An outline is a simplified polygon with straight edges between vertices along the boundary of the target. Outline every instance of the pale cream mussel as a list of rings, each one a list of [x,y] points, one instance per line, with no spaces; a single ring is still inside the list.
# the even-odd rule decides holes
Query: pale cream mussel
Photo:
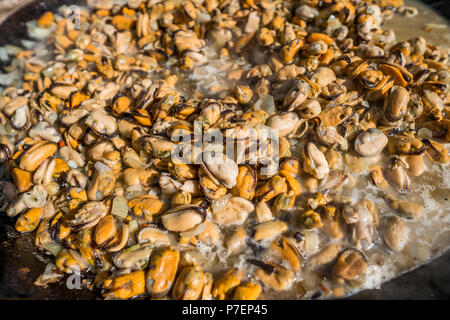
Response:
[[[244,273],[240,270],[236,268],[229,268],[216,280],[213,287],[211,292],[213,297],[219,300],[223,300],[227,298],[228,294],[237,286],[240,284],[244,277]]]
[[[274,114],[268,119],[266,124],[274,130],[278,130],[278,135],[281,139],[281,137],[290,137],[299,138],[305,134],[308,128],[308,124],[306,119],[302,119],[294,112],[281,112],[283,113]]]
[[[18,130],[26,130],[31,125],[30,112],[27,106],[24,105],[16,109],[10,119],[11,126],[15,129]]]
[[[146,244],[136,244],[121,251],[115,254],[112,260],[114,264],[117,268],[122,269],[141,270],[147,267],[151,254],[153,250],[153,246]]]
[[[310,142],[303,148],[302,154],[303,164],[303,168],[305,172],[309,173],[318,179],[323,179],[329,172],[329,166],[325,156],[316,146],[314,143]]]
[[[87,191],[87,195],[90,200],[100,201],[114,192],[114,188],[116,184],[116,178],[114,173],[112,169],[111,169],[102,162],[96,162],[94,166],[96,170],[94,174],[93,178]]]
[[[102,90],[97,90],[94,95],[94,99],[88,101],[94,101],[95,104],[103,107],[108,104],[109,105],[111,104],[113,99],[116,95],[118,92],[120,88],[120,86],[114,82],[108,82],[100,89]],[[118,41],[125,40],[129,40],[125,38],[130,34],[128,33],[118,33],[115,38],[120,40]]]
[[[387,203],[391,208],[395,210],[403,217],[407,219],[411,219],[412,220],[417,219],[423,216],[424,210],[423,206],[415,202],[411,201],[403,200],[399,199],[392,195],[387,194],[384,198]]]
[[[312,55],[322,55],[326,53],[328,49],[328,46],[325,41],[321,40],[316,40],[318,41],[315,41],[308,43],[305,49]]]
[[[278,164],[274,158],[272,157],[260,157],[256,159],[257,165],[257,179],[260,180],[268,179],[276,174],[278,170]]]
[[[407,192],[410,181],[406,170],[409,166],[405,159],[401,157],[393,157],[391,165],[385,169],[385,175],[392,184],[399,188],[399,191],[403,192]]]
[[[87,127],[85,132],[82,137],[82,141],[84,145],[88,146],[92,146],[96,144],[100,137],[94,130],[88,127]]]
[[[114,144],[110,141],[104,140],[98,142],[86,151],[87,158],[93,161],[101,161],[105,159],[105,155],[111,152],[115,151]]]
[[[342,216],[344,220],[347,224],[351,226],[351,230],[352,238],[358,248],[362,247],[366,248],[370,247],[373,241],[375,235],[376,229],[378,222],[378,217],[374,207],[372,203],[367,201],[362,200],[354,205],[344,205],[342,212]]]
[[[273,221],[266,221],[259,224],[255,226],[253,239],[256,241],[261,241],[274,238],[275,237],[280,235],[288,230],[288,226],[286,222],[275,220]]]
[[[326,158],[329,164],[330,170],[334,170],[341,166],[343,162],[343,160],[342,153],[336,150],[332,147],[328,148],[324,153]]]
[[[99,254],[107,269],[113,268],[105,281],[106,298],[130,298],[147,293],[153,298],[200,299],[220,298],[256,299],[262,290],[261,286],[245,281],[239,270],[228,271],[213,283],[212,274],[201,271],[209,259],[202,256],[202,243],[217,243],[212,238],[221,238],[217,227],[196,210],[194,204],[211,202],[210,220],[223,225],[243,224],[226,243],[230,253],[243,253],[249,227],[255,230],[253,239],[272,246],[283,266],[260,260],[256,276],[269,287],[282,291],[298,280],[299,290],[316,275],[305,274],[304,279],[296,279],[293,272],[299,272],[301,264],[293,247],[280,234],[288,231],[290,224],[276,218],[278,204],[292,200],[302,191],[294,182],[299,177],[308,191],[319,193],[306,199],[306,205],[317,211],[323,221],[321,230],[305,231],[303,244],[313,266],[325,265],[337,260],[332,272],[335,281],[355,287],[361,286],[368,263],[363,253],[353,248],[338,254],[343,240],[366,241],[380,230],[388,247],[399,251],[404,245],[401,219],[392,218],[392,229],[375,229],[377,222],[367,201],[337,210],[328,203],[335,192],[347,181],[346,190],[357,187],[355,180],[341,168],[345,161],[352,171],[371,170],[373,180],[383,192],[390,191],[379,170],[367,166],[372,160],[364,158],[379,155],[387,144],[375,127],[390,137],[387,146],[396,163],[378,163],[393,184],[406,189],[408,179],[405,168],[416,177],[425,171],[423,153],[437,162],[447,163],[450,159],[444,145],[431,141],[422,146],[395,138],[402,131],[428,130],[427,136],[419,135],[421,139],[449,138],[445,102],[449,76],[446,53],[418,38],[392,46],[394,33],[380,29],[383,17],[396,10],[390,7],[336,2],[324,8],[312,1],[303,1],[299,4],[263,2],[257,10],[252,1],[199,2],[161,3],[145,7],[141,0],[129,0],[125,9],[109,0],[91,1],[101,19],[96,20],[83,11],[88,29],[75,33],[59,28],[55,34],[56,52],[61,61],[46,66],[27,57],[32,51],[19,52],[16,57],[24,62],[27,73],[23,90],[8,87],[2,92],[0,121],[21,130],[7,141],[0,139],[2,161],[13,158],[19,166],[13,176],[23,175],[29,183],[15,181],[21,196],[13,201],[8,214],[13,215],[35,208],[42,211],[42,234],[36,237],[38,247],[54,239],[46,238],[53,214],[64,215],[76,242],[85,233],[88,245],[72,242],[72,237],[58,239],[62,245],[77,248],[91,265],[92,255]],[[200,119],[204,127],[233,133],[231,139],[246,141],[247,127],[258,127],[266,123],[281,131],[280,158],[303,154],[301,164],[306,174],[273,165],[270,158],[274,148],[271,144],[262,156],[251,154],[259,166],[250,176],[233,163],[237,176],[229,175],[227,160],[222,168],[216,160],[196,166],[195,174],[184,176],[175,168],[168,169],[171,151],[176,145],[167,137],[175,130],[193,132],[192,121]],[[174,59],[182,69],[193,70],[210,58],[204,45],[209,37],[222,51],[218,67],[236,84],[229,90],[215,86],[219,101],[204,99],[201,90],[195,92],[195,104],[176,94],[185,75],[167,71],[166,63]],[[109,214],[110,196],[135,198],[141,191],[178,206],[155,218],[163,220],[164,229],[143,222],[140,218],[120,210],[129,219],[134,239],[121,235],[128,225],[120,220],[113,205]],[[388,200],[389,195],[385,195],[390,207],[406,218],[419,217],[424,209],[409,202],[410,198]],[[67,272],[76,266],[88,267],[87,261],[77,261],[77,252],[63,250],[57,261],[58,268]],[[348,287],[329,282],[331,278],[315,283],[326,294],[345,292]],[[182,245],[190,248],[180,253],[170,248],[150,253],[146,246],[167,246],[179,236]],[[66,197],[65,183],[85,190],[90,201]],[[244,106],[257,99],[268,101],[253,106],[267,113],[269,119],[251,116]],[[248,52],[252,70],[229,58],[229,48],[237,53]],[[260,201],[256,210],[257,226],[246,224],[254,205],[253,192]],[[361,107],[367,107],[365,100],[385,102],[384,107],[361,113]],[[55,26],[61,17],[47,13],[41,21]],[[103,63],[97,64],[98,74],[92,73],[85,67],[95,63],[88,58],[101,58]],[[139,245],[123,250],[113,257],[115,266],[111,266],[110,251],[120,251],[136,241]],[[355,140],[354,149],[360,156],[349,157],[348,142]],[[320,25],[311,35],[303,30],[308,23]],[[350,232],[346,240],[339,224],[346,221]],[[95,162],[102,162],[112,170],[95,170]],[[313,143],[297,141],[307,133],[311,134]],[[316,118],[320,120],[319,131],[309,130]],[[340,242],[325,243],[322,233]],[[152,72],[163,70],[162,78],[153,79]],[[62,160],[71,168],[61,174]],[[129,271],[144,268],[151,253],[150,269]],[[21,162],[21,153],[32,160]],[[265,174],[263,168],[277,168]],[[53,188],[43,188],[50,180]],[[252,93],[249,81],[256,84]],[[256,175],[259,184],[249,178]]]
[[[430,90],[422,90],[420,98],[423,103],[424,109],[428,109],[437,108],[437,109],[442,111],[444,110],[444,106],[445,104],[443,99],[436,93]]]
[[[327,108],[323,109],[321,113],[317,116],[321,121],[321,125],[326,127],[329,126],[337,126],[342,124],[349,119],[354,115],[355,111],[353,107],[349,105],[331,105]]]
[[[388,141],[387,150],[392,154],[401,156],[414,155],[422,155],[426,150],[425,138],[424,140],[417,139],[412,131],[408,133],[390,135]]]
[[[356,151],[361,155],[365,157],[370,157],[379,154],[386,146],[388,142],[388,138],[386,136],[382,131],[375,128],[371,128],[366,131],[360,133],[355,141],[355,145],[354,146]]]
[[[113,137],[118,134],[118,126],[115,118],[103,111],[95,110],[90,112],[88,116],[85,119],[85,124],[100,136]]]
[[[3,106],[2,111],[7,117],[9,117],[13,116],[14,112],[19,108],[28,106],[29,98],[28,98],[24,96],[16,96],[9,101]]]
[[[119,133],[122,138],[133,140],[132,143],[138,137],[142,137],[146,134],[147,134],[148,129],[140,126],[131,119],[126,117],[124,117],[118,120],[118,127]],[[131,145],[134,147],[134,144]],[[135,148],[136,150],[139,148]]]
[[[286,290],[291,287],[295,279],[295,274],[293,271],[273,262],[266,262],[259,260],[254,259],[250,259],[248,262],[255,265],[257,268],[254,273],[256,277],[266,285],[278,291]]]
[[[254,211],[254,206],[252,202],[244,198],[240,197],[232,197],[228,199],[224,195],[224,197],[214,201],[211,206],[212,214],[214,221],[221,225],[236,225],[243,224],[247,218],[250,212]]]
[[[140,97],[137,102],[136,107],[139,109],[147,109],[155,100],[155,95],[157,88],[156,84],[150,82],[151,84],[146,88],[142,88],[142,90],[146,90],[143,93],[141,92],[135,95],[136,97],[140,96]]]
[[[225,154],[217,152],[211,151],[207,151],[202,154],[203,160],[201,166],[204,171],[212,181],[218,185],[222,185],[228,189],[232,189],[237,183],[237,178],[239,171],[238,165],[232,159],[228,158]]]
[[[74,169],[79,168],[83,168],[85,164],[85,158],[83,154],[70,147],[65,145],[66,146],[62,146],[59,150],[59,153],[61,157],[67,164],[70,168]]]
[[[163,195],[170,196],[177,192],[182,186],[183,184],[170,176],[170,174],[166,173],[163,172],[159,177],[158,179],[158,183],[160,188]]]
[[[36,138],[53,142],[58,144],[61,140],[61,135],[57,130],[57,129],[45,121],[41,121],[36,124],[29,129],[28,134],[31,138]]]
[[[102,218],[108,213],[108,208],[101,202],[96,201],[92,201],[87,203],[75,214],[73,218],[68,220],[68,224],[72,230],[77,231],[84,229],[90,228],[96,225],[100,220]]]
[[[348,174],[346,174],[345,170],[334,170],[330,172],[330,173],[327,177],[323,179],[317,187],[317,190],[321,192],[329,191],[333,190],[337,190],[343,185],[344,185],[349,177]]]
[[[45,160],[36,170],[33,175],[33,181],[35,184],[39,184],[48,185],[52,180],[53,174],[55,170],[56,162],[57,161],[53,158],[48,158],[50,159]]]
[[[276,74],[275,73],[276,79],[276,81],[281,82],[288,80],[294,79],[298,76],[306,73],[306,68],[302,66],[300,66],[293,64],[288,64],[290,65],[285,65],[279,68]],[[267,91],[261,91],[260,93],[262,97],[264,92],[269,92],[270,90],[270,83],[267,79],[263,78],[257,83],[257,87],[259,83],[259,85],[267,89]],[[274,62],[275,65],[278,62]],[[258,89],[257,92],[259,92]],[[277,60],[272,60],[275,61]]]
[[[144,162],[141,158],[139,154],[132,148],[128,146],[125,146],[122,150],[121,154],[122,156],[122,160],[126,166],[127,165],[130,168],[140,170],[144,169]]]
[[[69,99],[71,94],[76,91],[78,90],[78,88],[69,84],[65,83],[53,83],[50,88],[50,93],[56,97],[63,100],[67,100]]]
[[[177,232],[183,237],[192,237],[197,235],[201,233],[206,228],[204,223],[207,215],[205,209],[200,206],[194,205],[181,205],[167,211],[162,215],[161,219],[165,229],[173,232]]]
[[[311,89],[310,85],[306,80],[301,79],[299,80],[295,80],[291,88],[284,99],[283,106],[284,110],[289,112],[295,109],[301,105],[307,99]]]
[[[314,118],[313,120],[316,122],[315,129],[318,138],[320,142],[326,146],[335,146],[343,151],[347,151],[348,147],[348,143],[347,139],[340,135],[336,127],[332,126],[322,126],[320,118]]]
[[[45,268],[43,273],[35,280],[33,284],[36,286],[41,287],[46,287],[50,284],[59,282],[64,276],[63,272],[59,271],[56,266],[52,263],[48,263]]]
[[[78,122],[84,118],[89,114],[89,110],[80,107],[76,109],[62,112],[59,116],[59,120],[63,125],[68,127]]]
[[[307,119],[311,119],[319,115],[322,110],[321,106],[318,100],[308,98],[302,103],[297,107],[296,107],[294,111],[302,118]]]
[[[40,222],[42,217],[42,213],[43,209],[39,207],[37,208],[32,208],[21,214],[16,221],[15,226],[16,231],[20,232],[21,233],[25,233],[34,231],[38,226]]]
[[[394,123],[402,119],[407,113],[408,105],[410,97],[408,91],[404,87],[400,86],[394,85],[391,90],[388,97],[385,101],[384,106],[384,114],[386,119],[390,122]]]
[[[328,86],[330,84],[336,80],[336,76],[333,70],[327,67],[319,67],[319,68],[315,70],[313,76],[311,77],[311,81],[312,81],[321,88]]]
[[[207,63],[207,57],[205,52],[201,50],[185,50],[182,54],[180,60],[185,59],[191,60],[193,61],[195,65],[199,66]]]
[[[92,131],[82,122],[77,122],[69,126],[68,130],[65,130],[63,136],[68,147],[69,146],[75,148],[79,147],[79,142],[83,143],[85,134],[89,131]]]
[[[340,244],[329,244],[323,248],[318,252],[309,258],[308,261],[312,266],[322,265],[326,264],[334,260],[338,254],[341,246]]]
[[[156,157],[161,158],[165,158],[170,156],[172,151],[176,145],[171,141],[161,136],[155,136],[144,136],[142,139],[142,146],[145,151],[151,154]]]
[[[70,169],[67,174],[66,178],[67,184],[68,182],[70,186],[78,186],[84,189],[86,188],[88,180],[86,176],[80,170],[76,169]]]
[[[17,215],[27,209],[32,208],[42,208],[46,204],[48,193],[43,185],[36,185],[29,191],[21,194],[14,202],[10,204],[6,212],[7,216],[13,217]]]

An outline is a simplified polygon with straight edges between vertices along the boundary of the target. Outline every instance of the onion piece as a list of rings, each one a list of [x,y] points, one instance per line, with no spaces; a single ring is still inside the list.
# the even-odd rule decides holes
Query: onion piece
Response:
[[[128,204],[128,202],[124,197],[120,196],[115,196],[113,200],[111,212],[112,214],[121,218],[124,219],[127,217],[129,209]]]
[[[307,254],[312,254],[316,252],[318,248],[318,246],[320,242],[319,237],[316,231],[314,230],[310,231],[306,231],[304,232],[305,238],[304,243],[305,243],[304,247]]]
[[[255,105],[256,106],[262,110],[266,111],[268,115],[271,115],[275,113],[276,111],[275,104],[273,96],[269,95],[267,95],[263,97],[256,102]]]
[[[55,242],[50,242],[43,245],[43,248],[53,254],[55,257],[58,256],[63,249],[63,247],[59,244]]]
[[[222,197],[213,201],[211,204],[211,210],[212,210],[214,214],[216,214],[220,212],[230,205],[230,200],[232,197],[232,195],[231,194],[227,194]]]
[[[52,28],[42,28],[37,25],[37,21],[33,20],[35,21],[30,21],[25,24],[27,29],[28,35],[34,39],[43,40],[47,38],[49,38],[53,31]]]

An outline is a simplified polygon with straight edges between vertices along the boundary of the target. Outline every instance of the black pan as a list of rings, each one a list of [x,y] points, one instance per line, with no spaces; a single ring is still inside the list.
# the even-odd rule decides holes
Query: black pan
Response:
[[[12,219],[7,218],[5,214],[0,214],[0,298],[45,299],[96,299],[95,295],[87,290],[71,290],[66,287],[64,282],[51,285],[47,288],[41,288],[33,285],[34,280],[44,271],[45,261],[34,249],[34,238],[29,235],[21,235],[14,230]],[[366,290],[346,299],[448,299],[450,295],[450,250],[430,263],[382,285],[380,289]],[[19,44],[19,39],[26,38],[25,22],[35,19],[47,10],[54,10],[62,4],[76,4],[81,5],[85,4],[86,0],[39,0],[29,4],[10,15],[0,26],[1,35],[0,40],[0,46],[7,44]],[[450,3],[446,1],[425,0],[424,2],[431,5],[434,9],[450,18]],[[5,67],[0,64],[0,68]]]

